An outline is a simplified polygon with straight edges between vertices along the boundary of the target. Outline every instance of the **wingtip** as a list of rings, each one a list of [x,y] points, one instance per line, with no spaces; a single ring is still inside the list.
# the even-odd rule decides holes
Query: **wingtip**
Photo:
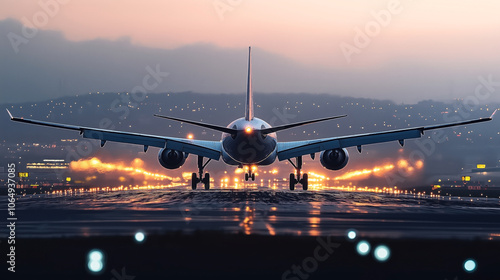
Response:
[[[6,108],[6,112],[7,111],[9,115],[11,120],[13,119],[13,116],[10,111]]]
[[[495,109],[495,110],[490,117],[490,119],[493,119],[494,115],[497,113],[498,109]]]

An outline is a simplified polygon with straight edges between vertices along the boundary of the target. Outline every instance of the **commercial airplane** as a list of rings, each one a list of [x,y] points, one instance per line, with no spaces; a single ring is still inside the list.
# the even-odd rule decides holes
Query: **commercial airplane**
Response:
[[[290,173],[289,188],[293,191],[298,183],[302,185],[303,190],[308,190],[308,173],[301,174],[303,156],[310,155],[314,161],[316,153],[320,153],[319,158],[324,168],[331,170],[339,170],[345,167],[350,157],[346,148],[355,146],[360,153],[363,145],[393,141],[398,141],[402,147],[405,139],[419,138],[428,130],[437,129],[483,122],[492,120],[496,110],[490,117],[458,122],[393,130],[380,132],[343,136],[302,141],[278,142],[276,132],[304,125],[345,117],[346,115],[335,116],[273,127],[261,119],[254,117],[254,108],[252,86],[251,53],[251,47],[249,47],[248,72],[245,116],[233,121],[226,127],[155,114],[154,116],[170,120],[187,123],[222,132],[222,141],[209,141],[150,135],[62,124],[14,117],[8,110],[11,120],[26,123],[79,131],[84,138],[88,138],[101,140],[101,148],[109,141],[143,145],[145,153],[150,146],[161,148],[158,155],[159,164],[168,169],[175,169],[181,167],[185,162],[189,154],[197,155],[198,165],[198,173],[192,173],[192,190],[196,189],[198,183],[203,183],[206,190],[210,189],[210,176],[208,172],[203,175],[205,167],[212,160],[223,160],[226,164],[240,167],[249,167],[245,175],[245,180],[255,180],[255,174],[251,166],[272,164],[277,158],[279,161],[288,160],[295,169],[295,173]]]

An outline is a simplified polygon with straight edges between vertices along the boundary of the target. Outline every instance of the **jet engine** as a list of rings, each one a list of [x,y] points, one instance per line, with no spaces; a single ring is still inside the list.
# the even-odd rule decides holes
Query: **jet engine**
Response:
[[[320,161],[323,166],[327,169],[332,170],[339,170],[343,168],[347,165],[349,157],[348,151],[344,148],[340,149],[336,149],[323,151],[320,156]]]
[[[166,149],[164,148],[159,151],[158,158],[159,161],[162,166],[168,169],[176,169],[180,167],[184,164],[187,157],[188,156],[184,153],[176,150]]]

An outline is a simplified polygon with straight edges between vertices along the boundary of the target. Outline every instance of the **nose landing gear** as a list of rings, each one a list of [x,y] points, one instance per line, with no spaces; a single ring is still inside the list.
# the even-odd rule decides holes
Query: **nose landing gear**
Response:
[[[250,168],[249,170],[245,175],[245,181],[249,181],[251,179],[253,181],[255,181],[255,172],[254,174]]]
[[[249,166],[248,166],[244,169],[247,169],[245,175],[245,181],[249,181],[250,180],[255,181],[255,172],[254,174],[255,167]],[[243,167],[241,164],[239,168],[243,168]]]

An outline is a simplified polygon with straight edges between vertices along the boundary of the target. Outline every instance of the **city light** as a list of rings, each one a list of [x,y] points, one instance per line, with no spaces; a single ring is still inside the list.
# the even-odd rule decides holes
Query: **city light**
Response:
[[[241,174],[245,172],[246,171],[242,168],[238,168],[236,169],[235,170],[235,174]]]
[[[367,169],[351,171],[343,174],[343,175],[335,177],[334,180],[346,180],[357,177],[366,176],[376,173],[380,173],[382,174],[391,170],[395,167],[393,164],[387,164],[387,165],[380,167],[375,167],[372,169]]]
[[[72,161],[70,164],[70,170],[78,172],[97,172],[101,173],[112,172],[122,172],[126,173],[130,175],[142,175],[151,178],[159,180],[163,180],[165,179],[175,181],[180,181],[181,179],[177,177],[176,178],[157,173],[150,172],[143,169],[142,167],[144,163],[142,160],[137,158],[133,160],[131,166],[127,166],[122,163],[105,163],[95,157],[90,159],[81,159],[77,161]]]
[[[377,166],[371,169],[365,169],[350,171],[343,174],[334,178],[334,180],[346,180],[355,178],[359,179],[373,175],[377,175],[379,176],[391,171],[396,168],[400,170],[406,174],[410,175],[416,170],[422,169],[424,164],[423,161],[419,160],[413,163],[410,162],[404,159],[400,159],[394,164],[386,164],[382,166]]]
[[[64,160],[60,159],[44,159],[43,162],[30,162],[26,164],[26,168],[29,169],[67,169],[68,167],[68,163],[64,162]]]

